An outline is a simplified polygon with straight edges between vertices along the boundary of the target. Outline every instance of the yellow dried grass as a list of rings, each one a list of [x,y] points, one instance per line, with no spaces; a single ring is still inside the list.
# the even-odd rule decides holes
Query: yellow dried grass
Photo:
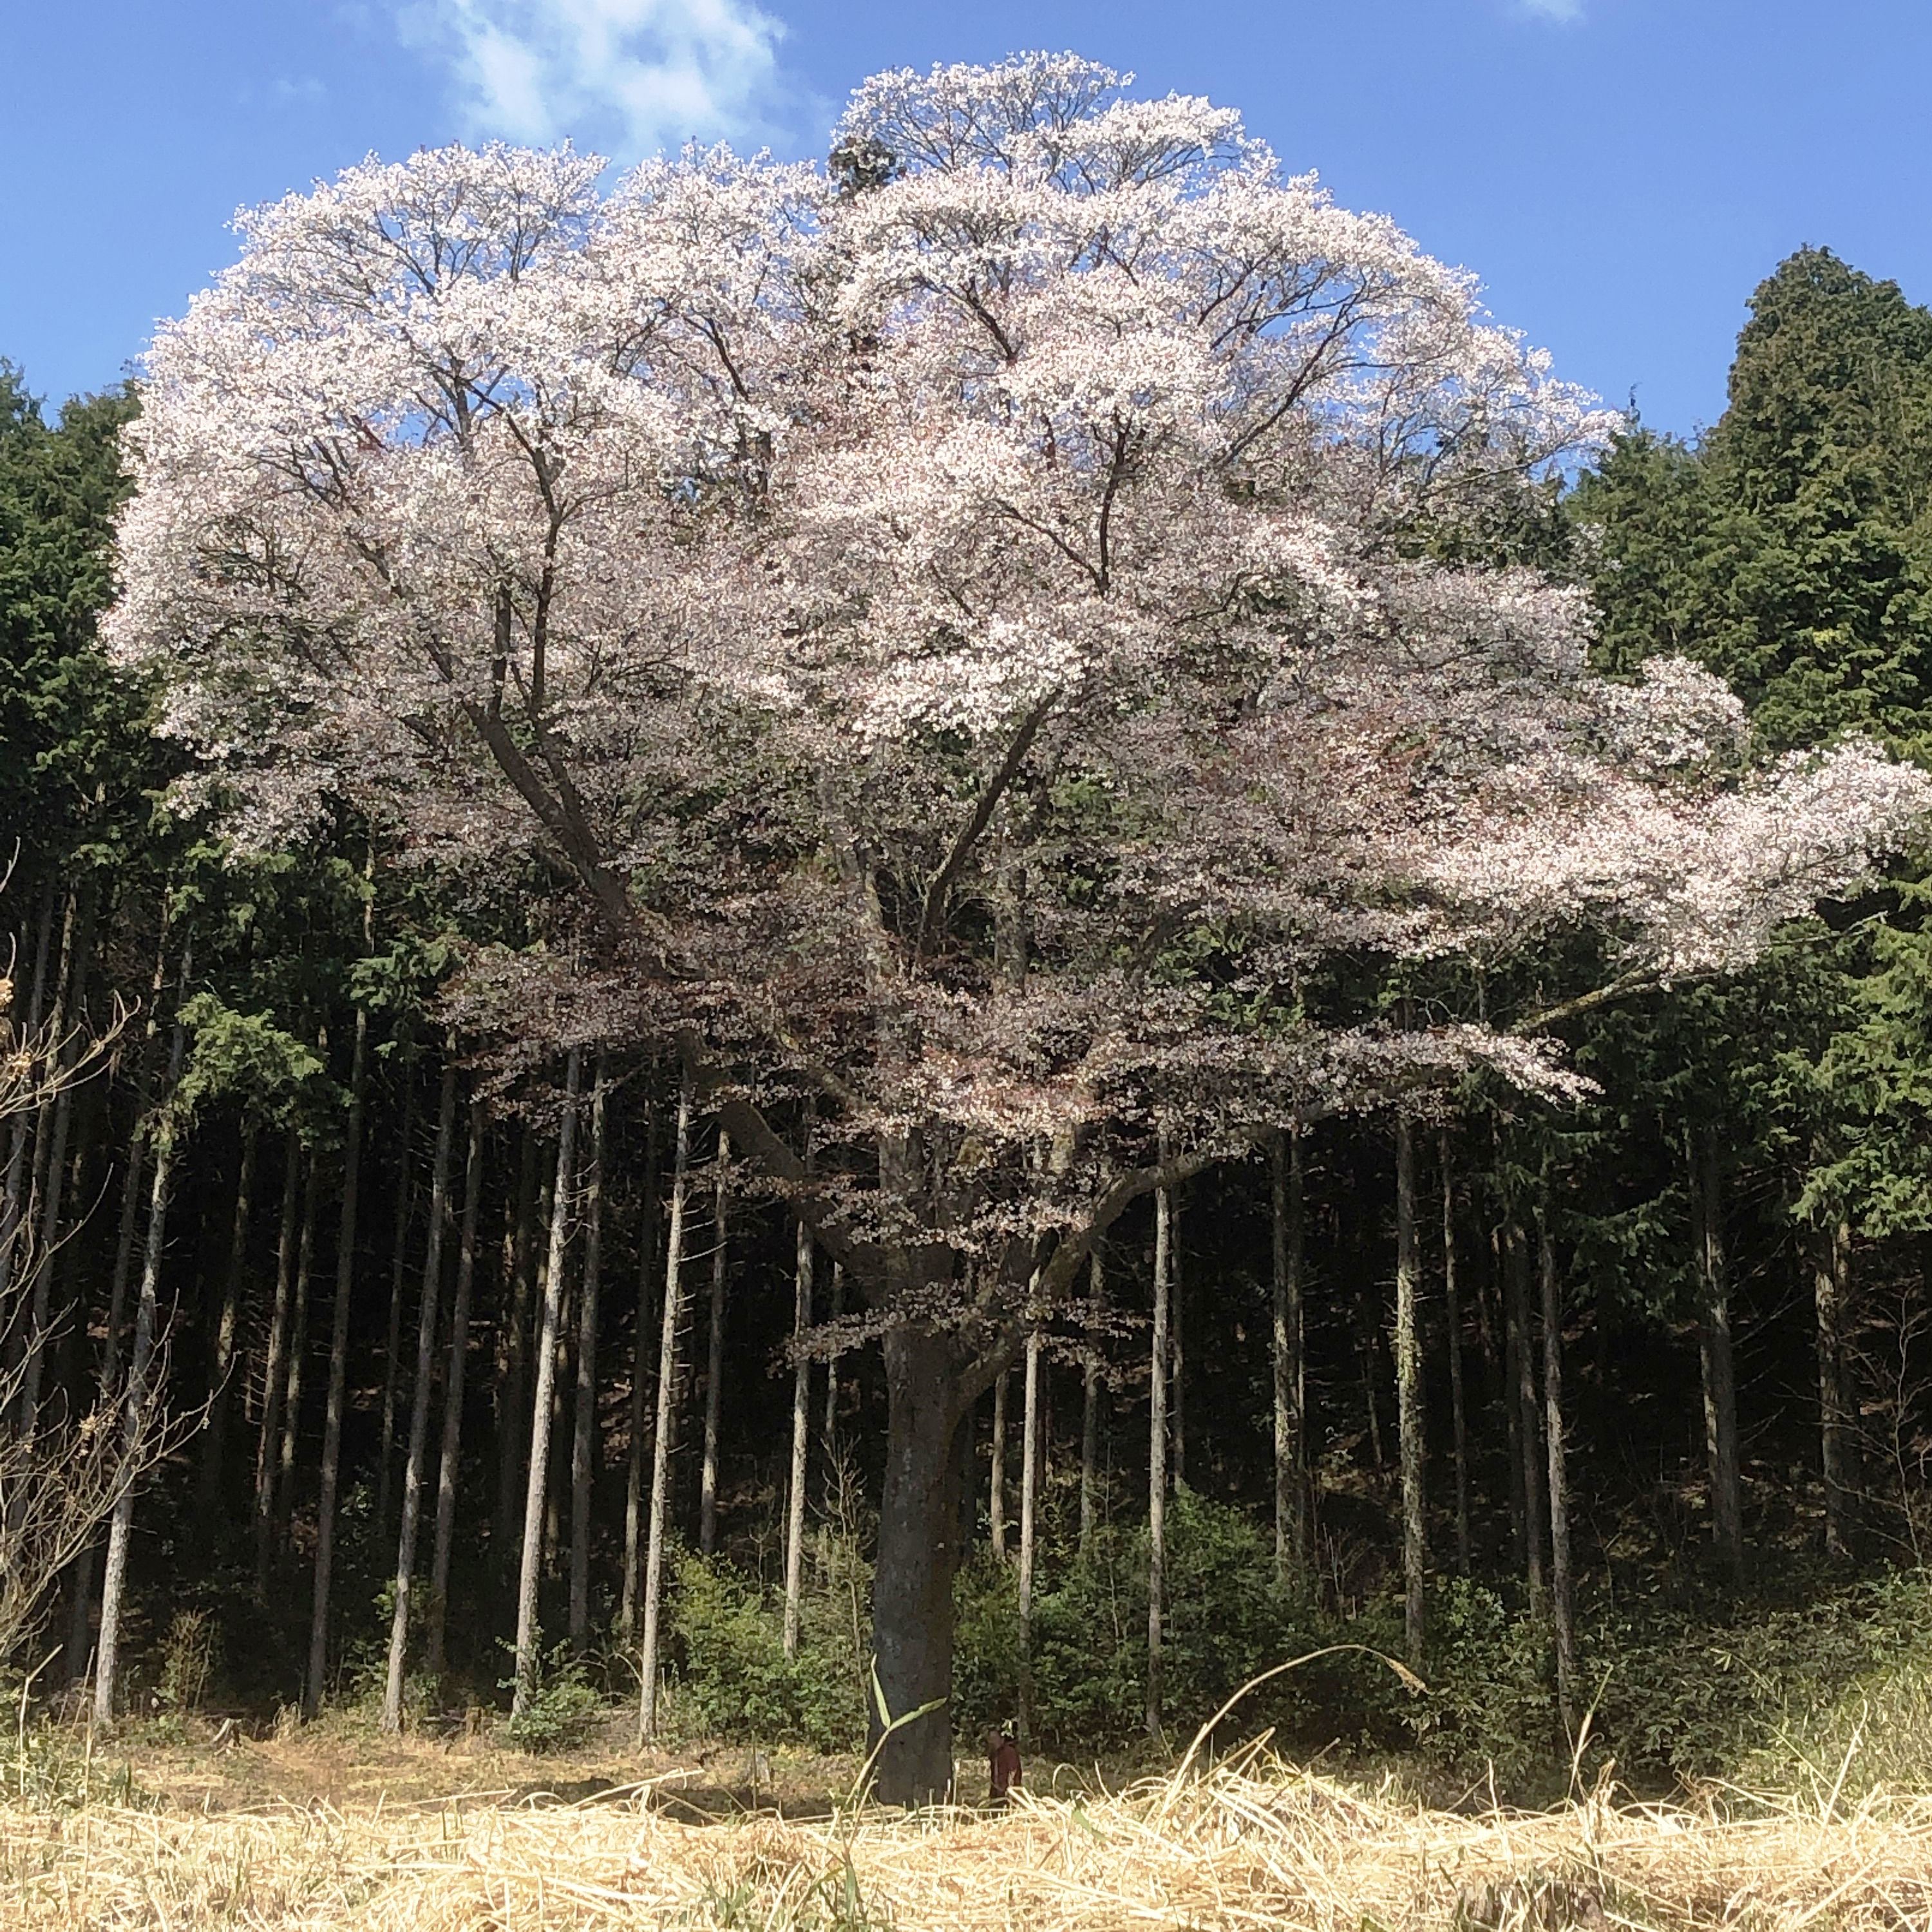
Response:
[[[1872,1796],[1856,1804],[1776,1805],[1732,1796],[1699,1808],[1613,1804],[1601,1795],[1549,1814],[1462,1816],[1350,1790],[1249,1750],[1196,1778],[1068,1799],[1034,1798],[1000,1816],[866,1811],[808,1824],[756,1816],[711,1826],[680,1822],[636,1800],[563,1809],[441,1804],[216,1814],[0,1810],[0,1924],[14,1932],[56,1928],[368,1929],[368,1932],[572,1932],[673,1926],[751,1932],[1127,1932],[1127,1928],[1342,1932],[1438,1926],[1528,1932],[1612,1927],[1932,1932],[1932,1798]]]

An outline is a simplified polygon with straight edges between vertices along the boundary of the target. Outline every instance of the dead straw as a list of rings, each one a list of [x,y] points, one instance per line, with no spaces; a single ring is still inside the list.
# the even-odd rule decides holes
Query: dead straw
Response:
[[[0,1810],[0,1924],[12,1932],[83,1928],[302,1928],[302,1932],[592,1932],[592,1928],[712,1928],[728,1932],[1126,1932],[1126,1928],[1328,1932],[1431,1927],[1510,1932],[1750,1928],[1752,1932],[1932,1932],[1932,1798],[1875,1794],[1850,1807],[1712,1793],[1701,1806],[1616,1804],[1600,1792],[1550,1813],[1460,1816],[1353,1790],[1294,1767],[1251,1744],[1198,1776],[1151,1781],[1121,1793],[1025,1799],[1006,1814],[857,1812],[807,1825],[763,1816],[705,1826],[668,1819],[638,1798],[565,1809],[441,1805],[172,1814],[114,1809]]]

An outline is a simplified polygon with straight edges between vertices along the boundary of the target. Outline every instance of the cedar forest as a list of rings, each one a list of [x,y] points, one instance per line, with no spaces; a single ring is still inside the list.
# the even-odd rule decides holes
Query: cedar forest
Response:
[[[619,177],[570,150],[424,150],[245,215],[236,258],[119,388],[49,415],[0,367],[0,1664],[21,1702],[106,1725],[178,1712],[360,1709],[391,1731],[484,1709],[536,1747],[622,1700],[641,1741],[700,1736],[875,1750],[883,1797],[926,1799],[989,1723],[1049,1756],[1158,1751],[1261,1671],[1335,1646],[1249,1698],[1287,1739],[1540,1790],[1588,1756],[1659,1787],[1791,1742],[1806,1698],[1868,1696],[1932,1610],[1932,950],[1927,929],[1932,705],[1932,314],[1820,248],[1792,254],[1752,293],[1721,420],[1688,444],[1598,409],[1385,219],[1348,213],[1205,102],[1138,100],[1092,63],[1032,56],[867,82],[818,167],[696,149]]]

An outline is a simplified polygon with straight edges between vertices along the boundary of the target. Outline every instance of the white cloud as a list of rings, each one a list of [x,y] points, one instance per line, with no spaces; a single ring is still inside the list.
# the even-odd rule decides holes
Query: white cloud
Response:
[[[781,24],[748,0],[418,0],[404,17],[412,34],[451,63],[472,133],[542,144],[568,138],[629,160],[692,138],[759,136],[771,120]]]
[[[1523,11],[1537,17],[1560,22],[1576,22],[1582,20],[1584,11],[1583,0],[1520,0]]]

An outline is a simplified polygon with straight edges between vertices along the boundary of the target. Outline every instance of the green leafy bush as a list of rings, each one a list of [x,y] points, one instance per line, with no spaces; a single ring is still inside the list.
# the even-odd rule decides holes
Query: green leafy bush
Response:
[[[520,1710],[514,1712],[501,1725],[501,1734],[517,1748],[535,1754],[570,1748],[586,1740],[602,1714],[602,1699],[588,1680],[582,1663],[562,1644],[540,1658],[536,1680]],[[514,1688],[514,1678],[504,1680],[500,1688]]]
[[[795,1658],[784,1654],[782,1606],[724,1563],[691,1554],[678,1558],[671,1617],[680,1660],[680,1687],[700,1728],[708,1736],[730,1740],[801,1742],[825,1752],[849,1750],[860,1744],[864,1732],[864,1613],[869,1580],[844,1574],[851,1552],[820,1550],[814,1586],[802,1606],[801,1642]]]

